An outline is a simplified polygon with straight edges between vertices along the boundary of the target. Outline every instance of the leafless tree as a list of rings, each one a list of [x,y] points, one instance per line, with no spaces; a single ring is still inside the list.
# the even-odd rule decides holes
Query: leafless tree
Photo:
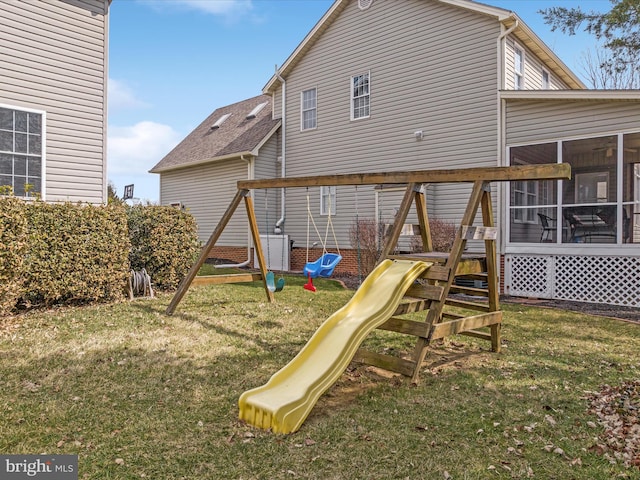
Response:
[[[636,52],[622,62],[620,58],[613,58],[610,51],[604,48],[596,47],[595,49],[586,51],[582,56],[579,62],[581,72],[592,88],[599,89],[640,89],[640,52]]]

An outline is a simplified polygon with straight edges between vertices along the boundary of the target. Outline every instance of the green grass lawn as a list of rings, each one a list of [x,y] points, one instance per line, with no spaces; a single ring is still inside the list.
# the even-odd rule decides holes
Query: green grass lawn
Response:
[[[353,293],[330,281],[317,281],[318,294],[302,290],[303,278],[290,277],[275,304],[267,303],[260,283],[193,287],[171,317],[163,314],[171,296],[117,304],[36,312],[5,320],[0,332],[0,454],[79,454],[80,479],[113,479],[477,479],[496,478],[583,479],[639,478],[638,469],[614,463],[595,450],[604,431],[588,408],[590,392],[638,378],[640,326],[628,323],[550,309],[504,305],[503,352],[490,353],[488,342],[455,336],[432,348],[418,386],[412,386],[408,379],[364,366],[352,366],[321,399],[299,431],[285,437],[257,430],[238,421],[237,399],[243,391],[263,384],[295,355],[323,320],[346,302]],[[376,331],[366,342],[369,349],[400,353],[412,351],[412,339]]]

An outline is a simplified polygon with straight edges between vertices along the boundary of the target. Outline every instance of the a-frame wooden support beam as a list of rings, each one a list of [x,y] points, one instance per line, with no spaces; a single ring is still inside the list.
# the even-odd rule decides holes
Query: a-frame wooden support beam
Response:
[[[210,252],[215,245],[242,200],[244,199],[251,232],[262,275],[263,284],[269,301],[274,302],[273,293],[267,288],[266,279],[266,264],[262,250],[258,228],[252,200],[247,189],[239,189],[236,193],[207,242],[202,249],[199,257],[178,286],[178,288],[166,310],[166,314],[170,315],[174,313],[176,308],[186,293],[200,269],[208,257]]]
[[[493,351],[500,351],[500,329],[502,314],[499,310],[499,300],[494,221],[492,209],[490,183],[486,180],[475,180],[468,202],[450,252],[445,253],[431,252],[432,248],[425,200],[422,185],[415,183],[409,184],[400,207],[386,236],[380,259],[389,258],[408,258],[436,262],[424,275],[422,285],[415,285],[408,290],[405,300],[397,309],[393,316],[379,328],[417,337],[411,359],[401,359],[360,349],[355,360],[371,364],[410,376],[413,382],[417,383],[420,370],[428,352],[431,341],[454,334],[463,334],[490,340]],[[423,253],[404,255],[391,255],[399,239],[400,231],[406,220],[412,201],[415,205],[423,239]],[[480,303],[450,298],[449,294],[459,290],[453,285],[456,275],[470,275],[489,281],[487,289],[470,289],[476,294],[480,293],[488,298],[488,303]],[[464,254],[467,242],[471,237],[484,240],[485,254],[471,257]],[[447,304],[478,312],[470,315],[456,315],[443,311]],[[417,311],[426,311],[425,321],[410,320],[398,316]],[[474,226],[478,210],[482,210],[482,226]],[[476,330],[476,328],[489,327],[491,334]]]

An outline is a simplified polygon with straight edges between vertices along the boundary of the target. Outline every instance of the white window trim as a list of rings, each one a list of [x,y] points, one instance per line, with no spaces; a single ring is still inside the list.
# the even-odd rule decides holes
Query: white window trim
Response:
[[[514,43],[513,60],[513,72],[514,90],[525,90],[525,68],[526,54],[525,49],[516,43]],[[521,51],[521,69],[519,72],[516,67],[517,51]],[[521,87],[518,87],[518,78],[521,82]]]
[[[318,121],[318,90],[317,86],[315,86],[302,91],[301,90],[300,97],[300,131],[309,131],[317,129]],[[316,113],[315,114],[315,127],[304,128],[304,112],[308,110],[304,110],[304,93],[311,90],[315,90],[315,105],[314,109]]]
[[[46,170],[47,172],[46,163],[46,132],[47,134],[46,128],[47,124],[46,119],[46,111],[37,109],[8,104],[0,103],[0,107],[15,110],[25,111],[26,112],[39,114],[42,116],[41,159],[41,190],[39,194],[42,201],[46,200]],[[28,200],[32,200],[32,197],[20,197]]]
[[[371,74],[369,70],[365,72],[350,76],[349,84],[350,94],[350,120],[355,121],[370,118],[371,114]],[[354,102],[355,98],[353,94],[353,81],[355,77],[361,76],[362,75],[367,75],[369,82],[369,87],[367,96],[369,101],[369,115],[363,116],[356,118],[354,116]]]
[[[334,201],[330,205],[331,216],[335,216],[336,212],[337,196],[337,186],[320,186],[320,215],[327,216],[330,214],[324,207],[324,202],[325,192],[329,191],[329,196],[333,197]]]

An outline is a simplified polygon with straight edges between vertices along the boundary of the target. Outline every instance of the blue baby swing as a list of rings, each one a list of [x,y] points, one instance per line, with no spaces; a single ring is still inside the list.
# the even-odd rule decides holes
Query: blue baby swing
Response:
[[[309,194],[307,188],[307,209],[308,213],[306,263],[303,270],[304,275],[308,277],[308,283],[302,285],[304,289],[314,292],[317,290],[313,283],[312,279],[320,277],[327,278],[331,276],[335,268],[342,258],[331,219],[332,215],[331,210],[331,195],[328,196],[328,208],[327,225],[325,231],[324,242],[322,239],[315,222],[311,211]],[[312,223],[316,233],[322,244],[323,252],[321,256],[315,261],[309,263],[309,231],[310,223]],[[329,253],[326,248],[326,243],[330,227],[338,253]]]

